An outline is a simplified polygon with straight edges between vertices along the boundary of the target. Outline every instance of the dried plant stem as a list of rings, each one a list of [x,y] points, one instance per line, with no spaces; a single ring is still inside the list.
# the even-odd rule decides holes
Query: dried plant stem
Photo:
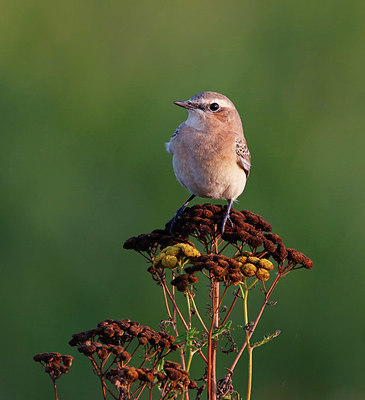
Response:
[[[239,298],[237,294],[234,294],[234,296],[235,296],[233,301],[225,317],[222,322],[222,324],[223,326],[229,317],[231,313],[238,298]]]
[[[217,390],[216,369],[216,365],[217,347],[218,339],[214,339],[212,345],[212,396],[212,400],[215,400],[217,396]],[[213,298],[214,310],[213,319],[214,325],[214,329],[217,329],[219,325],[219,283],[215,283],[214,285]]]
[[[230,244],[228,241],[219,252],[218,254],[221,254]],[[224,241],[222,241],[218,244],[219,247],[219,244],[220,244]]]
[[[191,292],[188,292],[190,300],[194,308],[196,314],[203,327],[207,334],[208,333],[209,333],[207,328],[203,321],[196,305],[194,299],[193,294],[192,296]]]
[[[97,375],[98,375],[102,386],[102,389],[104,400],[106,400],[106,390],[110,393],[113,398],[117,400],[117,398],[111,391],[106,384],[104,380],[103,373],[101,369],[100,370],[96,362],[92,356],[89,357],[89,358]]]
[[[208,340],[208,371],[207,375],[208,383],[207,381],[208,395],[208,400],[216,400],[216,383],[216,366],[217,344],[217,339],[212,340],[213,330],[218,328],[219,320],[218,306],[219,304],[219,283],[214,282],[213,278],[211,278],[212,292],[212,321],[209,333]]]
[[[225,289],[222,296],[220,300],[217,308],[219,314],[219,310],[221,306],[225,296],[229,287],[227,284],[225,287]]]
[[[184,326],[185,330],[188,330],[189,328],[178,307],[175,301],[175,300],[168,289],[165,282],[161,279],[161,284],[164,288],[173,305],[173,306],[180,318]],[[208,361],[200,349],[198,351],[201,356],[206,363],[208,363]],[[183,366],[185,369],[185,360],[182,360]],[[175,321],[174,323],[176,326],[176,320],[173,321]],[[182,352],[184,351],[182,350],[181,350]]]
[[[56,380],[52,377],[51,377],[53,384],[54,391],[55,395],[55,400],[59,400],[57,391],[57,387]]]
[[[176,317],[175,320],[172,316],[168,302],[166,292],[165,286],[161,284],[161,286],[163,290],[163,294],[166,308],[169,318],[169,319],[172,323],[175,335],[178,336],[178,331],[176,323]],[[182,364],[185,368],[185,361],[183,348],[179,350],[181,360],[182,362]]]
[[[142,387],[139,393],[135,399],[138,400],[147,384],[146,382]]]
[[[177,305],[174,298],[168,289],[165,282],[162,280],[161,279],[161,283],[165,289],[167,294],[170,299],[172,303],[174,308],[174,312],[177,312],[183,324],[185,329],[188,330],[189,328]],[[174,287],[173,288],[174,290]]]
[[[161,286],[163,290],[164,301],[165,303],[166,308],[170,321],[172,321],[172,316],[169,306],[167,298],[166,291],[164,285],[161,285]],[[175,325],[174,327],[174,332],[175,330]],[[176,335],[176,332],[175,333]]]

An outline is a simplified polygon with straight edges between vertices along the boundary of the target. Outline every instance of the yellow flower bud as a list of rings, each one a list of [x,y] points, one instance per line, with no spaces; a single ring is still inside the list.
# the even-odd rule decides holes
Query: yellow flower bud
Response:
[[[246,256],[251,256],[252,254],[252,252],[248,251],[243,251],[241,255]]]
[[[234,259],[239,262],[243,264],[245,264],[247,261],[247,256],[243,256],[239,255],[240,256],[235,256]]]
[[[190,258],[195,258],[200,256],[201,255],[199,251],[191,245],[181,243],[174,246],[180,248],[185,255],[186,256]]]
[[[180,248],[176,246],[169,246],[165,248],[164,251],[166,254],[167,255],[177,256],[180,252]]]
[[[154,259],[153,263],[153,267],[158,267],[161,261],[166,255],[164,252],[162,252]]]
[[[266,259],[260,259],[259,266],[269,271],[273,270],[274,266],[272,262],[270,260]]]
[[[256,266],[254,264],[250,263],[245,263],[241,268],[241,272],[247,277],[251,277],[255,275],[257,270]]]
[[[164,255],[166,256],[162,259],[161,264],[165,267],[172,269],[176,267],[178,262],[177,258],[175,256],[169,255]]]
[[[269,271],[263,268],[258,268],[256,274],[257,279],[259,279],[261,281],[267,281],[270,277]]]
[[[260,259],[258,257],[250,256],[249,256],[247,260],[247,262],[257,265],[259,263]]]

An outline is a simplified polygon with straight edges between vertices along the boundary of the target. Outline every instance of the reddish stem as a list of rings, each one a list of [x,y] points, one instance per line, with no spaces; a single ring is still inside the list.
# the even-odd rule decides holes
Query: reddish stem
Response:
[[[52,376],[51,375],[51,379],[53,383],[53,386],[55,395],[55,399],[58,400],[59,400],[58,396],[57,389],[56,379]]]
[[[217,391],[216,370],[216,364],[217,348],[218,338],[213,340],[212,347],[212,382],[211,380],[212,388],[211,392],[212,398],[212,400],[215,400],[217,395]],[[219,325],[219,283],[215,283],[214,286],[213,297],[214,313],[213,315],[214,329],[217,329]]]
[[[230,315],[237,300],[239,298],[237,294],[236,293],[233,301],[230,307],[230,308],[227,313],[221,324],[221,325],[225,325],[224,324],[227,320]]]

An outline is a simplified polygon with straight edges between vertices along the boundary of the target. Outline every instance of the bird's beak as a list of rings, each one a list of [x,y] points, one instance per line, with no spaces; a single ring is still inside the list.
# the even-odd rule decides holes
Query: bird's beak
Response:
[[[190,103],[192,102],[186,101],[174,101],[173,103],[177,105],[186,109],[192,109],[195,107]]]

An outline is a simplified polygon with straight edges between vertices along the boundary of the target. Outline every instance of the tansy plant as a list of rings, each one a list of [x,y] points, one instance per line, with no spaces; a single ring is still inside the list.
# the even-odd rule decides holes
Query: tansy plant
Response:
[[[190,400],[205,397],[209,400],[224,399],[242,399],[241,395],[234,389],[232,377],[239,361],[245,356],[248,368],[246,400],[250,400],[253,376],[253,353],[255,349],[269,342],[280,334],[278,330],[264,337],[253,340],[254,333],[266,306],[275,304],[270,298],[280,279],[295,270],[303,268],[312,269],[313,262],[302,253],[294,249],[286,248],[280,236],[273,233],[271,225],[260,216],[249,211],[231,211],[232,224],[227,225],[222,235],[220,230],[225,213],[225,207],[208,204],[187,208],[174,224],[172,231],[170,226],[128,239],[124,244],[124,249],[134,249],[148,261],[148,272],[161,289],[165,310],[159,332],[130,320],[107,320],[99,323],[95,329],[74,334],[69,344],[88,357],[101,384],[103,399],[140,399],[144,392],[149,398]],[[253,291],[262,291],[261,305],[257,314],[253,318],[249,313],[249,300]],[[191,377],[190,372],[193,362],[199,358],[205,367],[198,376]],[[226,353],[228,357],[219,359],[227,371],[222,377],[217,374],[218,352]],[[241,317],[237,320],[233,311],[238,307]],[[179,362],[169,359],[177,354]],[[207,307],[200,306],[208,301]]]

